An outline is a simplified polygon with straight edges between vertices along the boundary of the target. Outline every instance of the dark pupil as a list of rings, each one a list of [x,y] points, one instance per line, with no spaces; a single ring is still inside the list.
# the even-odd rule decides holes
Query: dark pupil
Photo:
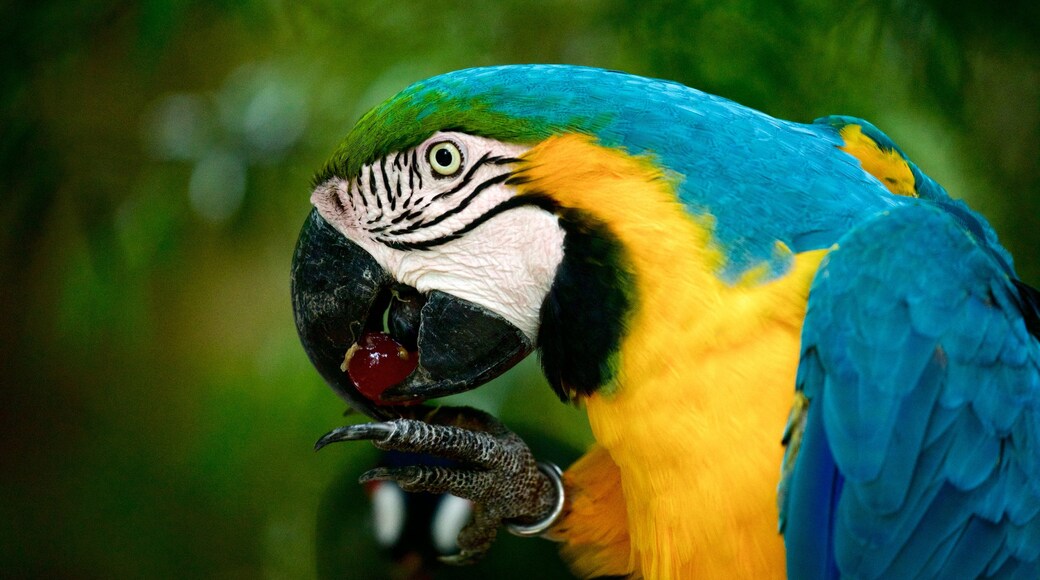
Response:
[[[453,155],[448,149],[442,148],[435,152],[435,160],[440,166],[447,167],[452,163],[453,159]]]

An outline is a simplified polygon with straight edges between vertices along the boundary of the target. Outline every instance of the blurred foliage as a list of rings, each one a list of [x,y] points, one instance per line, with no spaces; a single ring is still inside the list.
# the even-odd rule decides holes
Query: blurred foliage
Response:
[[[789,119],[808,120],[831,112],[864,116],[883,128],[931,175],[988,215],[1017,260],[1024,280],[1040,283],[1038,136],[1040,132],[1040,15],[1036,3],[865,2],[826,2],[822,0],[653,2],[533,0],[392,3],[373,1],[293,3],[278,1],[73,0],[0,5],[0,106],[2,110],[0,225],[0,368],[6,399],[0,410],[0,568],[7,577],[308,577],[317,574],[321,498],[373,461],[370,448],[342,445],[316,456],[309,449],[316,436],[342,423],[342,406],[310,367],[295,337],[288,300],[288,267],[297,231],[306,214],[310,177],[362,112],[414,80],[456,68],[510,62],[570,62],[674,79]],[[512,426],[550,435],[579,449],[590,440],[581,412],[558,404],[530,364],[462,400],[497,411]],[[501,547],[486,570],[501,577],[540,577],[537,559]]]

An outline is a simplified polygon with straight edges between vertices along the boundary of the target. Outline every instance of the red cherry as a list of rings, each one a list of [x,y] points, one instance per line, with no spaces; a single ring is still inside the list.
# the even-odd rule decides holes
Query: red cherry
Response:
[[[418,366],[418,352],[410,352],[385,333],[370,332],[363,335],[359,341],[347,351],[342,367],[362,395],[378,404],[395,404],[383,401],[379,398],[385,390],[401,382]]]

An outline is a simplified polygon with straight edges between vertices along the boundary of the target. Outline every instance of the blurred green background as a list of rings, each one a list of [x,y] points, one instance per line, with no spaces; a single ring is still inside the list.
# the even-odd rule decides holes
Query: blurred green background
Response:
[[[429,2],[137,1],[5,2],[0,10],[0,127],[0,381],[0,577],[97,578],[160,577],[308,578],[322,571],[355,578],[381,577],[361,540],[342,548],[334,562],[323,556],[342,538],[349,545],[354,515],[338,496],[376,456],[367,444],[340,445],[315,455],[310,446],[320,434],[343,423],[343,406],[312,370],[295,336],[288,296],[289,262],[298,229],[307,213],[310,178],[361,113],[414,80],[461,67],[516,62],[569,62],[674,79],[789,119],[806,121],[831,112],[867,117],[893,137],[924,170],[990,217],[1028,283],[1040,284],[1040,170],[1040,9],[1036,3],[863,2],[806,0],[650,2],[533,0]],[[552,437],[564,448],[581,448],[589,439],[581,412],[557,403],[531,363],[465,400],[499,412],[514,429]],[[498,549],[482,571],[502,578],[559,575],[551,545]]]

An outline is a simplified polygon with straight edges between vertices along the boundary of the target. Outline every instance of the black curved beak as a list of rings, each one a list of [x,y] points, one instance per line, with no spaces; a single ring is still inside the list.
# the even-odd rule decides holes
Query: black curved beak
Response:
[[[334,229],[315,209],[311,211],[300,233],[292,263],[291,290],[295,321],[301,341],[312,362],[326,382],[355,409],[371,417],[385,419],[397,415],[392,405],[379,405],[361,394],[341,367],[345,354],[367,331],[382,331],[384,316],[391,298],[391,290],[399,285],[368,253]],[[533,346],[523,332],[501,317],[473,303],[439,291],[429,293],[421,310],[417,342],[419,357],[417,368],[401,383],[386,390],[381,397],[386,402],[420,401],[465,391],[484,384],[510,368],[532,351]]]

